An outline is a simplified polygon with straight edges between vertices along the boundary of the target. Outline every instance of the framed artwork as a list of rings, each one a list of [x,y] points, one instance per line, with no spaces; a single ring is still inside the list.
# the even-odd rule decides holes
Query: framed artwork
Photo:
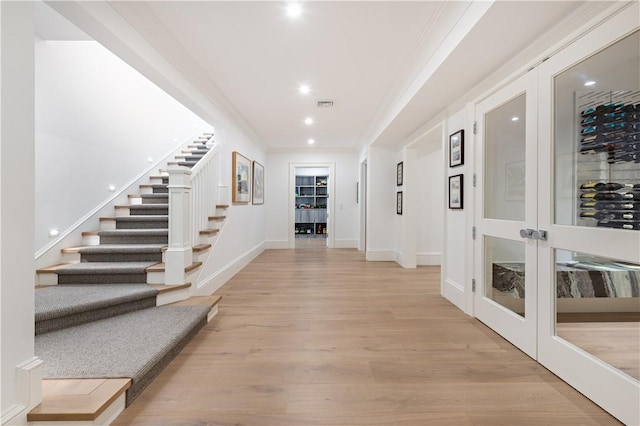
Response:
[[[462,173],[457,175],[451,176],[449,178],[449,209],[463,209],[463,177]]]
[[[398,191],[397,193],[396,206],[396,212],[398,215],[402,215],[403,211],[403,193],[402,191]]]
[[[233,184],[232,195],[232,203],[249,203],[251,200],[250,191],[251,161],[237,152],[233,151],[232,156]]]
[[[403,184],[403,162],[401,162],[397,164],[397,186],[402,186]]]
[[[450,161],[450,167],[454,167],[459,166],[464,164],[464,130],[460,130],[452,135],[450,135],[449,147]]]
[[[253,171],[252,176],[253,176],[252,199],[252,204],[257,205],[264,204],[264,166],[257,162],[253,160]]]

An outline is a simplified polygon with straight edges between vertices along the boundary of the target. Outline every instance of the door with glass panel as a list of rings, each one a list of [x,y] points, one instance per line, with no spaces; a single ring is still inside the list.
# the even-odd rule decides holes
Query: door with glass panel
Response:
[[[541,143],[539,187],[539,225],[547,231],[548,240],[538,245],[539,277],[539,312],[538,361],[626,424],[640,424],[640,27],[640,7],[636,2],[588,35],[540,66],[540,134],[550,135],[549,143]]]
[[[537,140],[536,97],[534,71],[530,73],[476,105],[476,149],[477,179],[475,223],[476,230],[474,275],[476,284],[474,299],[475,316],[529,355],[535,358],[536,348],[536,281],[537,267],[536,238],[545,238],[537,228],[536,207]]]

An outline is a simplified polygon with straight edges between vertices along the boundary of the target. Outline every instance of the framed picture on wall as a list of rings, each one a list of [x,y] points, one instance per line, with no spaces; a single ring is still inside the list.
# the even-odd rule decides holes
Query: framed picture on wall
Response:
[[[464,164],[464,130],[459,130],[459,131],[451,135],[450,136],[449,152],[450,156],[450,167],[454,167],[459,166]]]
[[[451,176],[449,178],[449,209],[463,209],[463,177],[462,173],[457,175]]]
[[[232,167],[233,173],[232,180],[233,184],[232,193],[232,202],[241,204],[244,203],[249,203],[251,200],[251,191],[250,187],[251,183],[250,176],[251,178],[251,161],[237,152],[232,152]]]
[[[257,162],[253,161],[253,176],[252,199],[252,204],[257,205],[264,204],[264,166]]]
[[[404,192],[400,191],[398,192],[397,193],[396,208],[396,212],[398,215],[402,215],[403,211],[403,193]]]
[[[401,162],[397,164],[397,186],[402,186],[403,184],[403,162]]]

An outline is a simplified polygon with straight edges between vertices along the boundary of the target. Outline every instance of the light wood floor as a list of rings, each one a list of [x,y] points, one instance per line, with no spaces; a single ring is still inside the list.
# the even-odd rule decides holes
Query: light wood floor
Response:
[[[359,251],[342,249],[267,250],[218,291],[223,295],[218,314],[126,411],[113,424],[119,425],[454,425],[602,425],[619,424],[612,417],[478,321],[467,316],[439,295],[439,268],[430,266],[408,271],[388,262],[365,262]]]

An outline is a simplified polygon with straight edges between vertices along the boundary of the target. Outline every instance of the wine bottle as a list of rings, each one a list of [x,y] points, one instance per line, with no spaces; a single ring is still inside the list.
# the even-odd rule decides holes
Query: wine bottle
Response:
[[[601,192],[589,191],[591,192],[586,192],[581,194],[580,197],[582,199],[605,200],[613,200],[617,199],[618,194],[607,192]]]
[[[580,185],[580,189],[586,190],[605,191],[614,191],[620,189],[629,189],[631,190],[636,189],[640,189],[640,183],[637,184],[629,183],[603,182],[591,182]]]
[[[607,227],[621,229],[640,230],[640,221],[620,221],[606,220],[604,221],[599,221],[597,225],[603,227]]]
[[[586,190],[605,191],[614,191],[623,188],[624,186],[623,184],[611,182],[591,182],[580,185],[580,189]]]
[[[599,220],[610,220],[614,219],[623,220],[640,220],[640,212],[609,211],[601,211],[592,210],[588,211],[584,211],[580,213],[580,217],[585,218],[593,218]]]

